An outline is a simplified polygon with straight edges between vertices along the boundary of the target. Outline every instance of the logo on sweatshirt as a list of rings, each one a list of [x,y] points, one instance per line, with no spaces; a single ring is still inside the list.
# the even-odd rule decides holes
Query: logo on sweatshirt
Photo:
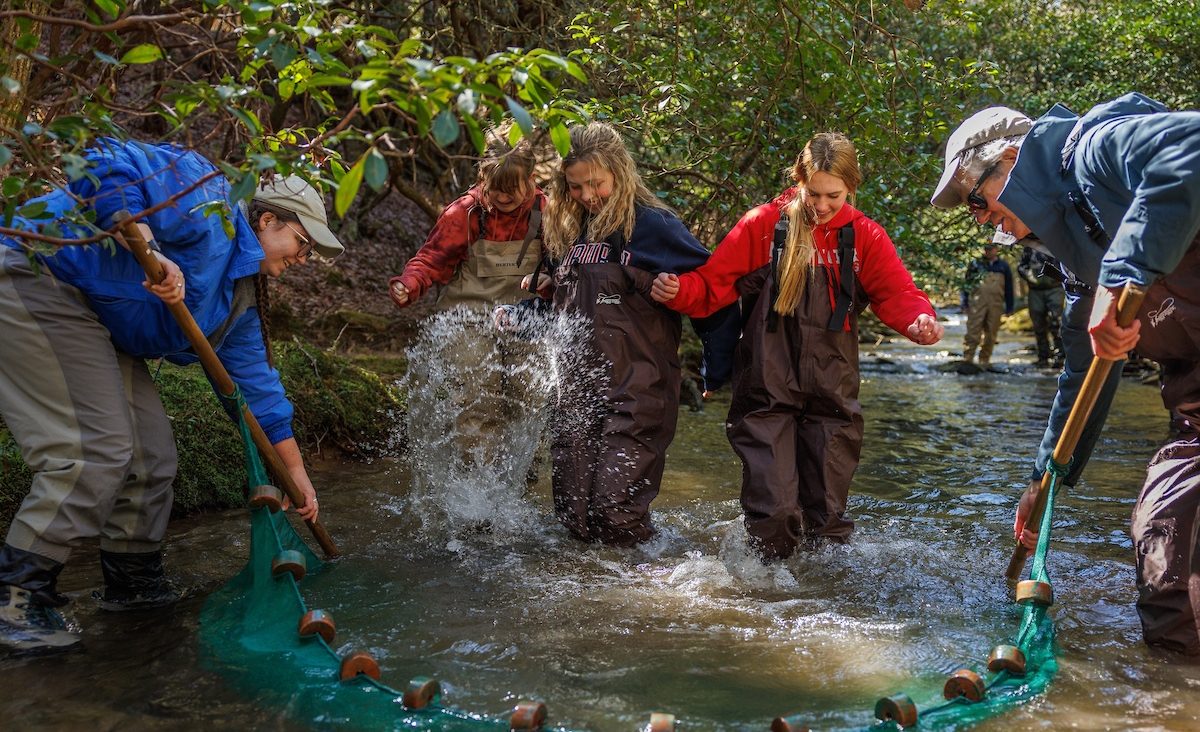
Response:
[[[1164,320],[1172,314],[1176,309],[1173,297],[1168,297],[1163,301],[1158,309],[1148,313],[1149,322],[1152,327],[1156,327]]]
[[[620,294],[609,294],[599,293],[596,300],[596,305],[617,305],[621,304],[621,298]]]

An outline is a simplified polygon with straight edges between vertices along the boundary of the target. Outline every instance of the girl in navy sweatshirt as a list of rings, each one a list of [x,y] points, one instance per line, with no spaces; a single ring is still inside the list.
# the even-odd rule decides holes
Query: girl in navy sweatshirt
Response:
[[[586,323],[584,342],[565,350],[558,365],[559,395],[552,442],[554,506],[558,517],[577,539],[629,547],[654,536],[648,508],[659,490],[667,448],[675,433],[681,376],[678,355],[681,331],[680,316],[649,298],[654,273],[661,271],[689,272],[705,262],[709,254],[680,221],[644,184],[618,132],[606,123],[592,123],[571,129],[571,150],[552,181],[544,226],[551,276],[542,276],[540,293],[561,313],[577,316]]]

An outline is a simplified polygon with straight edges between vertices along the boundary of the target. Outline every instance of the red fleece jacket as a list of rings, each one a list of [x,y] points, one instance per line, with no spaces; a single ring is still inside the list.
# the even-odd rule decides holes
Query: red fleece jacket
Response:
[[[484,196],[480,186],[476,185],[446,207],[439,216],[423,245],[406,265],[402,274],[389,278],[389,294],[393,284],[398,281],[409,291],[409,304],[418,299],[434,285],[445,285],[451,280],[457,269],[467,258],[470,245],[481,238],[493,241],[523,240],[527,233],[529,214],[535,199],[545,211],[546,197],[540,189],[536,190],[535,196],[508,214],[493,210],[486,215],[486,230],[480,233],[480,215],[484,208]]]
[[[836,263],[837,230],[850,223],[854,226],[856,257],[854,270],[868,295],[870,307],[880,320],[903,335],[921,313],[936,316],[927,296],[916,287],[883,227],[846,203],[830,222],[814,227],[814,266],[825,266],[831,270],[830,283],[840,283],[840,271]],[[740,278],[769,263],[775,225],[786,207],[797,194],[797,188],[790,188],[772,201],[750,210],[720,243],[706,263],[693,271],[679,276],[680,292],[667,306],[686,315],[699,317],[707,315],[737,300],[736,282]],[[831,306],[836,300],[836,290],[831,287],[829,291]],[[849,315],[845,327],[850,328]]]

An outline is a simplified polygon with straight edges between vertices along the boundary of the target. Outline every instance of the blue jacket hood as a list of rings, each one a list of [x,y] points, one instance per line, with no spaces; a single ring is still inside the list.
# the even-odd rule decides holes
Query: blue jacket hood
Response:
[[[1115,287],[1130,281],[1145,285],[1172,270],[1200,228],[1200,112],[1169,113],[1164,105],[1135,92],[1094,107],[1081,118],[1062,105],[1056,105],[1036,121],[1026,138],[999,201],[1025,223],[1050,251],[1085,282]],[[1106,237],[1091,238],[1073,196],[1102,226]]]

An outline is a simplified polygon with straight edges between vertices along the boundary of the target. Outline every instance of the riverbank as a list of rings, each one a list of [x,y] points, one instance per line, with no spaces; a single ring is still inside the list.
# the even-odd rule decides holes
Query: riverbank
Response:
[[[343,354],[294,338],[273,342],[276,365],[295,409],[294,432],[308,461],[335,458],[365,459],[378,454],[394,454],[404,442],[402,414],[406,407],[405,396],[395,382],[406,366],[403,356]],[[240,438],[199,367],[178,367],[165,362],[150,362],[164,406],[173,427],[179,454],[172,518],[238,506],[244,502],[245,478],[244,460]],[[32,476],[10,434],[0,421],[0,533],[6,529],[29,488]]]

